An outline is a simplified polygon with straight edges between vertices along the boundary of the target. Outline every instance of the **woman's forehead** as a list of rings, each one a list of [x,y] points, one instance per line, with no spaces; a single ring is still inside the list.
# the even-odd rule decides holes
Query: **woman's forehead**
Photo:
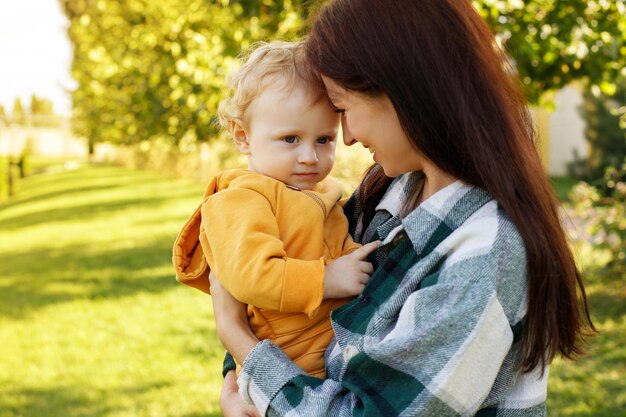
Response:
[[[326,88],[326,91],[331,100],[336,99],[341,99],[346,97],[347,91],[336,83],[335,81],[325,76],[322,76],[322,80]]]

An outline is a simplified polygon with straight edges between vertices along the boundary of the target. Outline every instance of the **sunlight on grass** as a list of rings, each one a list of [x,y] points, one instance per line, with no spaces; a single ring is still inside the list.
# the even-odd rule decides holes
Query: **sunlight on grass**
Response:
[[[78,170],[32,177],[22,182],[19,197],[0,208],[0,255],[10,261],[0,263],[0,358],[0,416],[134,416],[217,416],[223,351],[215,335],[209,299],[201,293],[178,284],[174,279],[170,261],[173,240],[186,217],[199,201],[203,185],[185,181],[165,180],[154,175],[116,168],[86,167]]]
[[[25,324],[20,320],[3,322],[1,337],[7,342],[2,348],[8,352],[21,352],[21,355],[3,356],[8,359],[2,364],[13,372],[2,372],[2,390],[22,394],[27,390],[55,389],[61,386],[92,404],[88,415],[94,415],[104,407],[121,412],[108,412],[104,415],[154,415],[149,410],[157,406],[162,415],[183,415],[185,405],[195,411],[218,411],[204,401],[217,398],[220,381],[219,369],[223,352],[218,343],[209,343],[210,339],[215,339],[208,303],[198,297],[189,297],[187,289],[180,288],[161,294],[142,293],[121,298],[94,300],[84,298],[41,309]],[[39,410],[33,409],[29,415],[40,415]],[[68,415],[62,408],[57,415]],[[176,320],[177,316],[186,320]]]

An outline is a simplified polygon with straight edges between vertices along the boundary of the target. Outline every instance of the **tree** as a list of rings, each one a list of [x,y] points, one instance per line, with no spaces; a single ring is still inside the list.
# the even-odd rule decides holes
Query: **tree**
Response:
[[[620,74],[626,76],[626,0],[595,1],[577,0],[474,0],[473,4],[498,35],[499,39],[512,59],[531,101],[537,103],[545,92],[559,89],[576,79],[586,79],[606,94],[611,95],[616,92],[616,81]]]
[[[22,124],[26,123],[26,117],[25,113],[24,108],[20,99],[21,98],[16,98],[14,101],[12,113],[12,118],[15,123]]]
[[[35,115],[52,116],[54,113],[53,105],[52,101],[44,98],[41,98],[34,94],[31,95],[30,110],[30,114]]]
[[[44,98],[41,98],[34,94],[32,94],[29,109],[30,109],[30,113],[33,117],[33,124],[36,126],[53,126],[58,122],[53,118],[54,110],[52,101]]]
[[[584,93],[584,102],[581,112],[586,122],[585,135],[590,144],[590,154],[577,174],[583,179],[590,181],[602,179],[608,167],[620,167],[626,159],[626,128],[620,124],[619,109],[626,107],[626,76],[617,82],[617,92],[611,96],[603,93],[599,88],[592,88]],[[597,181],[599,190],[605,195],[608,191],[605,182]]]
[[[275,2],[259,1],[153,0],[126,0],[115,2],[76,0],[63,0],[62,5],[70,21],[69,36],[75,46],[72,68],[72,73],[79,86],[73,93],[74,126],[78,133],[89,138],[90,148],[96,141],[110,141],[116,143],[135,143],[158,136],[165,137],[176,145],[185,137],[206,141],[216,134],[215,116],[217,105],[223,94],[226,74],[233,66],[235,57],[253,41],[272,38],[295,39],[303,21],[296,8],[297,2],[288,0]]]
[[[209,140],[217,134],[214,122],[218,102],[223,97],[226,77],[235,63],[235,57],[257,40],[282,39],[298,39],[309,15],[323,1],[291,0],[132,0],[107,1],[100,0],[60,0],[70,23],[68,32],[74,47],[72,73],[78,85],[73,94],[73,124],[77,133],[88,138],[91,147],[98,141],[132,144],[157,137],[163,137],[175,145],[184,140]],[[474,0],[473,4],[495,31],[521,78],[531,101],[537,103],[545,92],[559,88],[576,79],[586,79],[606,93],[615,92],[615,76],[626,69],[626,0],[597,1],[569,0]]]

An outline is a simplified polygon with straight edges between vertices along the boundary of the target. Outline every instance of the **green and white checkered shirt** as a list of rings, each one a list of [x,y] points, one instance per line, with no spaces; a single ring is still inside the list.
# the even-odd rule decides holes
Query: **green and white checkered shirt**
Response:
[[[397,213],[420,176],[414,173],[398,177],[387,190],[370,225],[364,230],[357,220],[350,223],[356,241],[384,240],[374,261],[376,269],[364,291],[358,298],[334,311],[331,317],[336,337],[326,352],[327,379],[321,380],[308,376],[268,340],[262,341],[249,353],[238,381],[241,394],[267,416],[481,416],[546,416],[547,369],[523,374],[517,370],[522,322],[526,308],[526,258],[522,239],[506,214],[486,191],[457,181],[436,193],[402,220]],[[358,195],[352,197],[346,206],[346,212],[353,220],[361,217]]]

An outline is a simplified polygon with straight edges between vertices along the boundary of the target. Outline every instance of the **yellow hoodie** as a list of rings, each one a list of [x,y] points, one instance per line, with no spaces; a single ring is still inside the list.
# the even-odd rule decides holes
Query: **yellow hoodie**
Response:
[[[179,281],[210,294],[210,287],[208,279],[209,265],[222,284],[235,298],[248,305],[249,322],[254,333],[260,339],[270,339],[282,348],[290,358],[312,376],[324,377],[324,352],[333,335],[329,317],[331,311],[350,299],[323,300],[324,266],[329,262],[356,249],[359,245],[354,243],[348,232],[348,223],[339,204],[341,188],[337,181],[329,178],[319,183],[313,191],[295,189],[272,178],[246,170],[240,169],[222,172],[210,181],[201,204],[187,222],[176,240],[173,251],[173,261]]]

